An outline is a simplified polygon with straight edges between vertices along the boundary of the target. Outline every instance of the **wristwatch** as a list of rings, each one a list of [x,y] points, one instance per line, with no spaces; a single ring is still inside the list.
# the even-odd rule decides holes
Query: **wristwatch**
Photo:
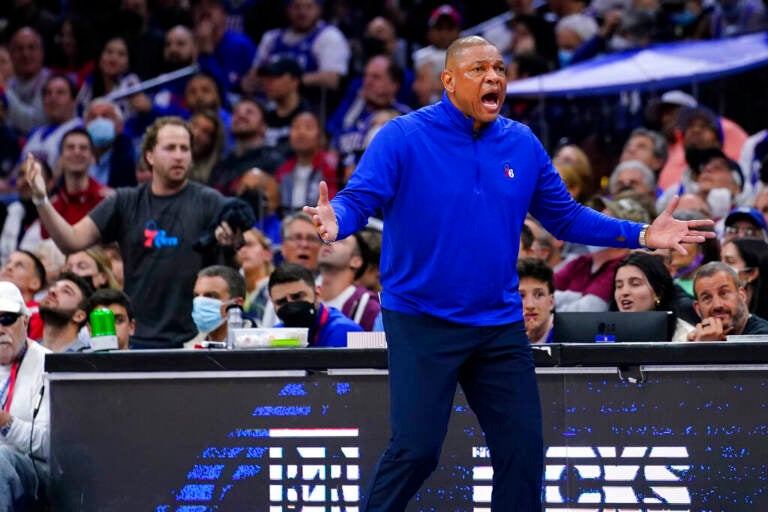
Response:
[[[7,424],[2,427],[0,427],[0,433],[3,437],[7,437],[8,434],[12,426],[13,422],[13,416],[9,416],[9,418]]]
[[[646,234],[649,227],[649,224],[644,224],[640,231],[638,241],[641,248],[648,250],[650,250],[647,245],[646,242]]]

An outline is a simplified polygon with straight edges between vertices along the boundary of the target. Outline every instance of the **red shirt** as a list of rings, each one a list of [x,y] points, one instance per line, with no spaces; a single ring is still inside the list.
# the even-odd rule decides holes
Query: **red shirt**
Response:
[[[338,184],[336,166],[336,162],[333,154],[325,151],[319,151],[315,156],[312,163],[313,173],[320,172],[328,187],[329,199],[332,199],[338,191]],[[275,173],[275,178],[278,183],[282,182],[285,176],[290,174],[297,165],[297,158],[293,157],[285,162]]]
[[[66,191],[63,185],[56,195],[51,198],[51,204],[56,211],[60,213],[65,220],[70,224],[74,224],[80,220],[98,204],[114,191],[110,188],[101,184],[89,176],[88,186],[84,191],[71,194]],[[48,233],[41,224],[41,234],[43,238],[48,238]]]
[[[594,273],[592,273],[592,264],[593,260],[591,254],[584,254],[569,262],[553,276],[556,290],[568,290],[582,293],[584,295],[595,295],[607,303],[610,303],[615,272],[615,268],[624,256],[606,262]]]
[[[30,312],[30,317],[28,327],[28,334],[29,338],[38,341],[42,340],[43,332],[43,322],[39,314],[39,303],[33,300],[26,303],[26,305]]]

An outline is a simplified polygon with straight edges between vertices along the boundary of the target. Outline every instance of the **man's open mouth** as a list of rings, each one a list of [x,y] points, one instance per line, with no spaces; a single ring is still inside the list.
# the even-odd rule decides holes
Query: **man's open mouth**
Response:
[[[495,92],[491,92],[483,95],[481,99],[484,106],[489,109],[494,110],[499,107],[499,93]]]

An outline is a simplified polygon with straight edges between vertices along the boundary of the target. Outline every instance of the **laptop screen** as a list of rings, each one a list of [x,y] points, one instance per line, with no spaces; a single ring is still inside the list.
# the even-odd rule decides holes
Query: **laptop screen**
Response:
[[[667,311],[649,311],[645,312],[561,312],[555,314],[553,342],[558,343],[578,342],[582,343],[605,342],[650,342],[669,341],[674,331],[674,318],[672,313]]]

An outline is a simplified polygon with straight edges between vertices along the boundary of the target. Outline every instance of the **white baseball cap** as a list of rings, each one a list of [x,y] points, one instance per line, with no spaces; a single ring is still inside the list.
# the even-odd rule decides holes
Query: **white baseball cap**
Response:
[[[698,105],[697,100],[692,96],[680,90],[674,90],[663,93],[661,97],[661,103],[678,105],[686,107],[697,107]]]
[[[7,312],[28,315],[29,313],[24,300],[20,291],[16,285],[8,281],[0,281],[0,312]]]

